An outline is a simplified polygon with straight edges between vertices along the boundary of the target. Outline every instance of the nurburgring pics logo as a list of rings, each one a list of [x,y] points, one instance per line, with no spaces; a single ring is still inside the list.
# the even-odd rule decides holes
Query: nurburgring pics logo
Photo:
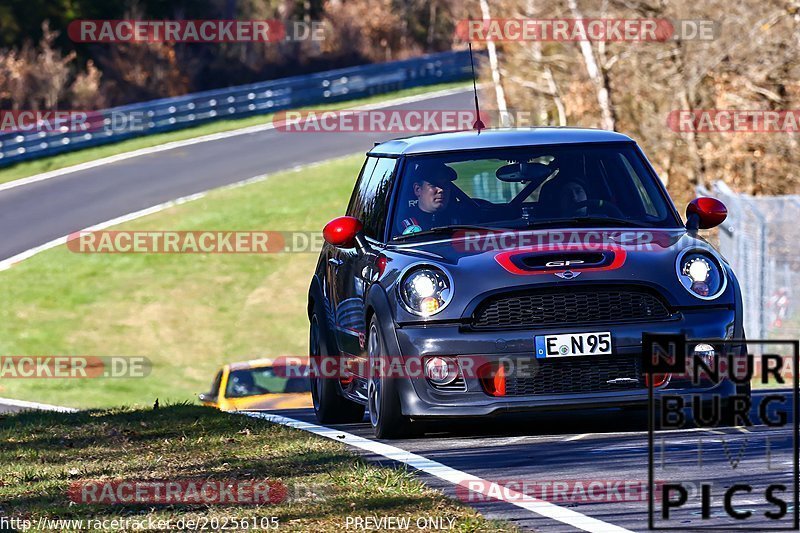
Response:
[[[646,334],[642,336],[643,365],[648,377],[649,416],[648,446],[648,524],[650,529],[686,531],[708,529],[735,531],[797,530],[799,521],[797,487],[800,480],[800,464],[798,460],[798,344],[798,340],[689,339],[679,334]],[[786,375],[786,368],[792,368],[791,377]]]

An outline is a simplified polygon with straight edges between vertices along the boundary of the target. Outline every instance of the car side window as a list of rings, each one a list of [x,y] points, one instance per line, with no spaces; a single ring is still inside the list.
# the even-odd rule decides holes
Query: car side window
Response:
[[[212,383],[211,388],[207,396],[210,398],[216,399],[219,395],[219,391],[222,379],[223,372],[219,371],[216,375]]]
[[[363,223],[365,235],[376,240],[382,239],[386,221],[388,202],[388,195],[391,187],[397,160],[390,158],[381,158],[369,157],[362,172],[357,191],[351,200],[351,204],[348,210],[348,215],[356,217]]]
[[[370,179],[378,159],[375,157],[368,157],[357,180],[356,186],[354,188],[346,213],[347,216],[351,216],[363,221],[363,206],[362,191],[365,185]]]

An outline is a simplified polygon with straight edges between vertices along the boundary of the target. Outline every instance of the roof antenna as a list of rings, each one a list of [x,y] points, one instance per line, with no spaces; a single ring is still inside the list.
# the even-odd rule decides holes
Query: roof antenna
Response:
[[[479,132],[486,127],[480,117],[480,112],[477,89],[476,82],[476,77],[475,73],[473,56],[471,43],[470,41],[469,46],[470,59],[472,72],[475,106],[477,115],[476,120],[473,125],[473,129],[477,130]]]

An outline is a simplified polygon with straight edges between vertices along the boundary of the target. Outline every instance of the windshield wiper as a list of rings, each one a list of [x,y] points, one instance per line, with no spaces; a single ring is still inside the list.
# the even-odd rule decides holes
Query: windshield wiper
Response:
[[[440,226],[434,227],[427,230],[400,235],[393,237],[391,241],[399,241],[414,237],[441,234],[449,234],[458,231],[497,231],[509,231],[505,228],[489,227],[477,225],[457,225]]]
[[[577,225],[596,224],[600,223],[611,226],[640,227],[652,227],[652,225],[646,223],[633,221],[626,219],[610,217],[582,216],[574,217],[529,222],[525,228],[532,228],[565,225]]]

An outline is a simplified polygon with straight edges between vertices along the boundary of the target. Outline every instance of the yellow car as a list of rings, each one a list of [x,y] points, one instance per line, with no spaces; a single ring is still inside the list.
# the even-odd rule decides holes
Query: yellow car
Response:
[[[204,405],[217,408],[224,411],[304,408],[313,406],[310,391],[310,383],[307,364],[298,365],[293,364],[291,368],[282,367],[269,358],[228,364],[221,368],[214,379],[209,392],[197,395]]]

